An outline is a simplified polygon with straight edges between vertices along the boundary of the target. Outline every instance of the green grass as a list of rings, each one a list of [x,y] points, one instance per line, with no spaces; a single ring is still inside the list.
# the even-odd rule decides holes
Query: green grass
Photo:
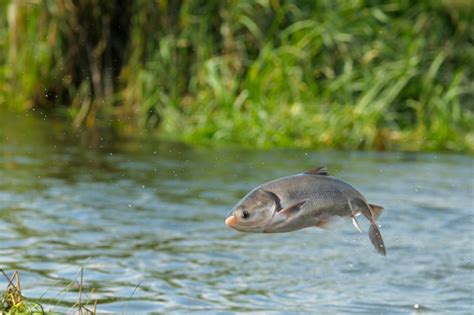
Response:
[[[84,1],[80,7],[71,6],[72,0],[29,2],[0,1],[9,13],[9,25],[5,16],[0,17],[0,40],[0,106],[7,106],[22,111],[37,107],[57,113],[74,125],[92,128],[102,124],[128,132],[144,129],[160,137],[178,139],[192,143],[232,143],[254,147],[286,147],[474,152],[473,78],[474,64],[474,4],[468,0],[446,1],[314,1],[184,1],[180,3],[165,0],[156,2],[142,0],[120,6],[95,0]]]
[[[12,276],[8,276],[3,269],[0,269],[0,278],[5,278],[7,284],[5,291],[0,296],[0,314],[44,314],[44,311],[42,305],[38,303],[26,300],[21,294],[21,290],[19,276],[18,272],[14,272]]]
[[[58,314],[57,312],[46,310],[38,300],[43,298],[43,295],[37,300],[28,299],[22,295],[21,288],[20,277],[17,271],[13,272],[10,277],[5,270],[0,269],[0,285],[4,280],[6,284],[5,292],[0,292],[0,314],[12,315],[19,314],[26,314],[35,315],[44,314],[51,315]],[[69,310],[68,313],[73,312],[79,314],[93,315],[96,314],[97,301],[94,303],[92,308],[88,308],[89,299],[85,302],[83,299],[83,293],[86,297],[88,294],[83,292],[84,287],[83,280],[83,268],[81,267],[74,279],[67,287],[63,289],[63,293],[71,289],[73,285],[78,286],[78,298],[76,302]],[[62,298],[61,300],[55,301],[49,300],[57,305],[62,302]]]

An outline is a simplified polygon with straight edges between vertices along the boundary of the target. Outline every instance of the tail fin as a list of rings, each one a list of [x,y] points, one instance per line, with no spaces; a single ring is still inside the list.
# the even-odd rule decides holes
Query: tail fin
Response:
[[[384,243],[380,232],[375,221],[372,220],[371,223],[369,230],[369,237],[376,250],[377,250],[380,255],[386,256],[386,251]]]
[[[384,243],[382,237],[375,220],[383,211],[383,207],[371,204],[369,205],[364,201],[360,199],[352,199],[351,201],[352,207],[357,209],[369,220],[370,224],[369,233],[369,237],[371,241],[375,248],[381,255],[386,256],[386,251]]]

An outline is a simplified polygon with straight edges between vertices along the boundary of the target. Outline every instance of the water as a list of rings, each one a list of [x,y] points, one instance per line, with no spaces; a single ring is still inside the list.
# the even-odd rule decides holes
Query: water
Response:
[[[228,314],[232,313],[273,314],[307,313],[330,314],[471,314],[473,310],[474,271],[473,252],[473,158],[467,156],[439,154],[317,152],[301,150],[252,151],[237,148],[211,149],[137,139],[115,141],[110,137],[75,135],[65,131],[61,125],[20,117],[2,121],[0,132],[0,266],[9,271],[18,270],[21,276],[23,295],[41,300],[48,310],[69,312],[78,295],[78,285],[69,285],[77,276],[80,266],[84,267],[84,300],[96,301],[99,312]],[[349,221],[340,221],[329,231],[313,228],[285,234],[246,234],[233,231],[224,225],[225,215],[241,196],[258,184],[282,176],[313,168],[320,165],[327,165],[330,172],[354,185],[373,203],[383,205],[386,209],[379,221],[387,248],[387,257],[382,257],[374,251],[366,233],[368,224],[361,219],[365,233],[359,234]]]

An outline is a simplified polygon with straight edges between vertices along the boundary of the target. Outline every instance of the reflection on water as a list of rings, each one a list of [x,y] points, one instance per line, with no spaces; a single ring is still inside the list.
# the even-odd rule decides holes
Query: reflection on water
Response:
[[[50,122],[3,116],[0,120],[0,268],[21,271],[24,295],[31,297],[42,297],[42,301],[60,311],[66,311],[77,299],[77,288],[64,292],[82,265],[85,269],[85,289],[91,300],[97,300],[99,311],[144,313],[195,312],[204,314],[243,312],[262,313],[297,312],[337,314],[342,313],[412,314],[430,312],[469,314],[472,310],[473,286],[473,158],[465,156],[439,154],[314,152],[302,150],[255,151],[232,148],[215,150],[142,140],[115,141],[98,137],[93,144]],[[242,234],[227,228],[223,222],[227,211],[252,187],[267,180],[327,164],[330,172],[351,183],[365,194],[371,202],[385,206],[386,210],[379,220],[389,256],[383,258],[374,251],[366,233],[360,235],[348,221],[341,221],[331,230],[308,229],[286,234]]]

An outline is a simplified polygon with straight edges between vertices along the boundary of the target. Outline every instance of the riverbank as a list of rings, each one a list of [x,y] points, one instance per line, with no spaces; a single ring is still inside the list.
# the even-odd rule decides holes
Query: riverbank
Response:
[[[160,5],[144,1],[114,4],[91,0],[75,5],[68,0],[47,4],[40,2],[2,1],[7,10],[0,17],[0,107],[49,117],[53,116],[78,129],[100,130],[111,129],[123,134],[147,133],[160,138],[177,140],[195,144],[235,144],[259,148],[294,147],[318,149],[474,152],[473,77],[474,61],[473,32],[474,5],[469,1],[419,1],[413,5],[407,2],[368,4],[363,1],[347,1],[335,4],[330,0],[309,4],[304,1],[264,1],[257,4],[184,2],[178,5],[163,0]]]

